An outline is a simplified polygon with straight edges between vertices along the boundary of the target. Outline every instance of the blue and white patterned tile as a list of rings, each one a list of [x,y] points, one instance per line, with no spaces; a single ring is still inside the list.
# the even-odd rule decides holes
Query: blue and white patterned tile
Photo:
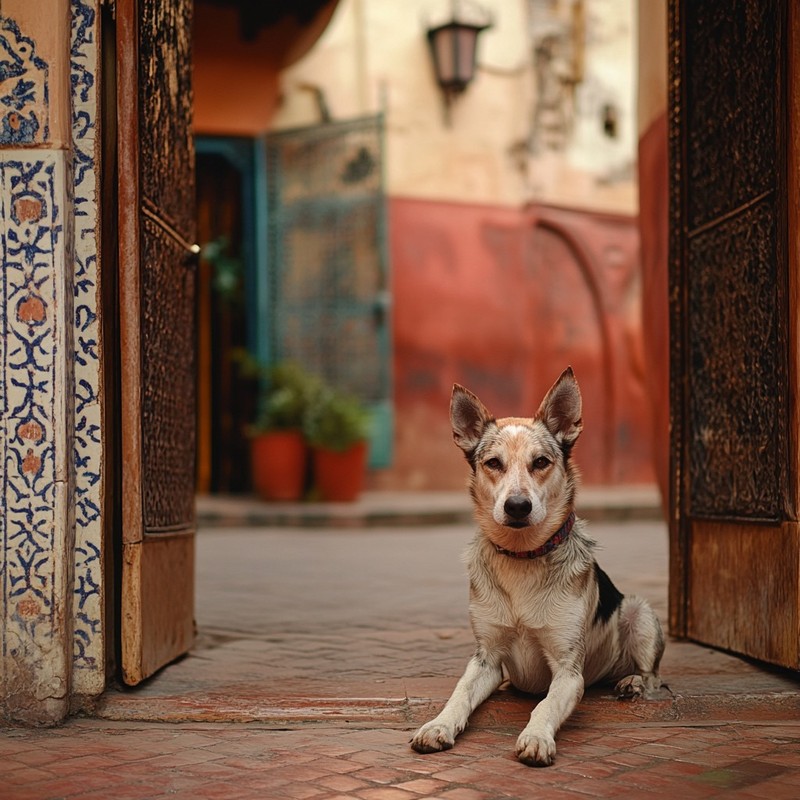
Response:
[[[71,246],[71,224],[64,214],[69,205],[66,153],[38,149],[5,151],[0,160],[0,249],[2,253],[2,332],[3,345],[0,380],[5,386],[2,414],[4,464],[2,498],[4,508],[2,593],[4,633],[3,658],[5,669],[24,671],[26,692],[37,697],[63,698],[67,682],[65,620],[71,550],[71,464],[66,446],[72,413],[72,364],[64,357],[71,337],[71,278],[64,269]]]
[[[71,0],[72,20],[70,57],[75,228],[74,321],[75,419],[74,445],[75,483],[75,521],[73,693],[93,695],[102,691],[105,685],[103,613],[104,599],[102,540],[103,443],[102,432],[100,337],[100,280],[99,269],[98,188],[99,140],[96,134],[99,109],[97,92],[99,21],[98,0]]]
[[[14,20],[0,15],[0,48],[2,55],[0,62],[0,144],[14,146],[46,143],[49,138],[49,106],[48,65],[37,54],[34,40],[23,34]]]

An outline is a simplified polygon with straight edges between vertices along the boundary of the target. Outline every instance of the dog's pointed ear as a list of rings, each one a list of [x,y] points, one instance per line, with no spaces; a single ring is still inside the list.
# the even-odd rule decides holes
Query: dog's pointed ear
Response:
[[[451,397],[450,414],[454,441],[468,456],[475,450],[487,425],[493,418],[477,396],[459,384],[454,384]]]
[[[582,400],[580,390],[572,369],[568,367],[561,375],[548,392],[537,411],[536,418],[544,422],[549,431],[565,445],[569,448],[574,444],[582,430]]]

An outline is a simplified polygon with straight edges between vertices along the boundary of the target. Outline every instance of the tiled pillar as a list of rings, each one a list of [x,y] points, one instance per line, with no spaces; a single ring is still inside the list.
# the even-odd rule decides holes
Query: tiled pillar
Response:
[[[3,461],[0,470],[0,715],[32,723],[54,723],[68,713],[73,692],[96,693],[102,689],[103,665],[100,562],[100,471],[101,447],[99,403],[97,244],[94,154],[96,52],[95,3],[64,0],[2,0],[0,27],[6,67],[0,85],[0,250],[3,256],[0,283],[0,451]]]
[[[103,495],[105,482],[102,401],[102,357],[99,211],[100,173],[99,89],[101,82],[99,0],[72,0],[70,82],[71,90],[72,181],[75,225],[74,264],[74,319],[75,427],[74,438],[75,484],[75,550],[73,608],[72,692],[74,696],[95,696],[105,689],[105,638],[103,560]]]
[[[0,367],[3,373],[3,421],[0,444],[4,457],[2,533],[3,547],[3,590],[0,598],[3,629],[2,677],[5,712],[12,718],[44,723],[64,716],[69,702],[73,532],[70,504],[73,488],[70,441],[72,407],[71,318],[71,284],[66,271],[72,244],[69,229],[65,152],[54,150],[21,150],[3,152],[0,162],[0,245],[3,265]]]

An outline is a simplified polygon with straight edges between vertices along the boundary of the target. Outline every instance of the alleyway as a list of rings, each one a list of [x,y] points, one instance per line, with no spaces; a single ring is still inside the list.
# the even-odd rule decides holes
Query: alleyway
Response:
[[[483,706],[451,752],[425,756],[414,754],[407,745],[410,733],[444,703],[473,648],[467,621],[467,589],[460,554],[473,529],[468,523],[441,526],[334,528],[213,527],[201,530],[198,539],[198,641],[194,652],[135,691],[110,691],[90,717],[76,718],[57,730],[5,730],[0,736],[0,798],[11,800],[58,798],[360,798],[364,800],[602,797],[797,797],[800,784],[800,682],[797,677],[687,643],[669,642],[662,672],[671,690],[658,699],[631,705],[614,700],[606,688],[592,689],[558,738],[557,764],[546,770],[528,769],[513,758],[514,742],[533,705],[532,699],[502,690]],[[600,561],[622,590],[648,596],[663,620],[666,613],[666,528],[660,521],[593,522],[591,531],[603,546]]]

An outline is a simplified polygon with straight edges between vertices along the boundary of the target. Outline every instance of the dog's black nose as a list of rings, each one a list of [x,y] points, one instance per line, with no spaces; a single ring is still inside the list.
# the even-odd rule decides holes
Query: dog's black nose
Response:
[[[532,509],[532,503],[528,498],[522,495],[512,495],[505,500],[504,509],[506,513],[510,517],[517,520],[523,519],[529,515]]]

